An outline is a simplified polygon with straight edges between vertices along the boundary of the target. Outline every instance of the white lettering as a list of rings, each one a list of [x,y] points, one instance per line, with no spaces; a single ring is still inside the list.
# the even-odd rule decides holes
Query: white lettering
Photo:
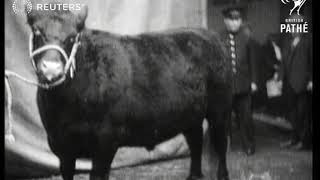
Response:
[[[76,4],[76,9],[74,10],[81,10],[81,4]]]
[[[306,21],[305,23],[301,24],[281,24],[280,27],[280,32],[283,33],[283,32],[288,33],[308,33],[308,25]]]
[[[43,10],[43,4],[37,4],[36,8],[38,9],[36,10]]]
[[[49,4],[49,9],[52,10],[56,10],[56,5],[54,4]]]
[[[286,25],[285,24],[281,24],[280,28],[281,34],[286,27]]]
[[[69,10],[74,10],[74,4],[69,4]]]
[[[61,11],[59,10],[66,10],[64,11],[71,10],[77,10],[77,11],[81,10],[81,8],[84,4],[77,3],[75,4],[69,4],[59,3],[55,4],[43,3],[38,3],[40,4],[36,4],[36,9],[39,10],[43,11],[43,10],[47,11],[50,10],[52,11],[57,10]]]
[[[306,21],[303,26],[303,31],[304,33],[308,33],[308,25]]]
[[[42,9],[46,10],[50,10],[48,8],[48,4],[44,4],[43,6],[44,8]]]
[[[63,4],[63,10],[68,10],[68,4]]]
[[[59,12],[61,9],[62,4],[58,3],[60,4],[57,4]]]
[[[290,33],[291,32],[290,29],[290,25],[287,25],[286,28],[286,33]]]

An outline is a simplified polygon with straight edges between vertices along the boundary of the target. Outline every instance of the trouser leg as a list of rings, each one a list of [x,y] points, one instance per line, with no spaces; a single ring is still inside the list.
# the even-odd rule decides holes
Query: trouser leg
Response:
[[[239,121],[241,138],[242,144],[244,149],[253,148],[255,147],[254,132],[254,127],[252,118],[251,107],[251,95],[249,94],[245,94],[243,95],[238,95],[238,96],[234,98],[235,102],[234,106],[236,114],[237,114],[237,120]]]
[[[297,100],[297,116],[296,121],[297,133],[300,139],[304,145],[309,138],[310,128],[310,119],[308,116],[308,94],[306,93],[302,93],[298,95]]]
[[[290,123],[291,123],[292,127],[291,139],[292,143],[296,142],[300,140],[299,135],[298,126],[298,97],[290,86],[287,86],[286,91],[287,109],[286,117]]]

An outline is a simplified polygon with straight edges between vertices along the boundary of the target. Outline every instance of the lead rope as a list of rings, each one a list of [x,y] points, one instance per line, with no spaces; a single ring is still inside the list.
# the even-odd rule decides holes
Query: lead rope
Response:
[[[29,80],[18,74],[14,72],[9,70],[5,70],[5,88],[7,92],[7,104],[8,122],[8,126],[7,130],[5,134],[5,138],[6,142],[13,143],[15,140],[15,138],[12,132],[13,125],[12,124],[12,92],[11,87],[9,81],[9,77],[15,77],[29,84],[30,84],[41,87],[42,88],[48,89],[49,87],[49,85],[37,83],[37,82],[30,80]]]
[[[5,88],[7,92],[7,101],[8,123],[8,127],[5,133],[5,141],[9,143],[13,143],[15,142],[15,138],[13,134],[12,115],[12,94],[11,87],[9,81],[9,77],[14,77],[23,81],[29,84],[40,87],[41,88],[48,89],[52,87],[56,86],[60,84],[65,80],[65,76],[64,76],[59,80],[56,82],[52,84],[42,84],[32,80],[30,80],[20,75],[15,72],[9,70],[5,70]],[[70,67],[70,77],[72,78],[74,77],[74,73],[76,69],[75,62],[75,56],[78,48],[80,44],[79,38],[79,34],[77,35],[76,40],[76,41],[73,46],[69,58],[67,56],[64,50],[58,46],[56,45],[47,45],[38,49],[34,51],[33,50],[32,42],[33,40],[33,36],[31,33],[29,41],[29,55],[31,58],[32,64],[35,69],[37,69],[33,60],[33,56],[42,52],[49,49],[55,49],[59,51],[63,56],[66,61],[64,72],[66,74]]]
[[[5,87],[7,91],[8,100],[7,101],[7,106],[8,110],[7,108],[8,114],[8,127],[6,132],[5,133],[5,141],[11,143],[12,143],[16,140],[15,139],[12,133],[12,123],[10,119],[12,118],[11,115],[12,98],[12,95],[10,85],[8,80],[7,75],[4,76],[6,76],[5,79]],[[6,73],[5,71],[5,75]]]

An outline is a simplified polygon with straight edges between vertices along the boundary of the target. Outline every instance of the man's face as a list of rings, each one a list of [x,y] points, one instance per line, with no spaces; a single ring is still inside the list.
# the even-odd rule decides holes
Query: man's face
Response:
[[[242,19],[240,18],[224,18],[224,22],[228,31],[231,32],[235,33],[238,32],[242,24]]]

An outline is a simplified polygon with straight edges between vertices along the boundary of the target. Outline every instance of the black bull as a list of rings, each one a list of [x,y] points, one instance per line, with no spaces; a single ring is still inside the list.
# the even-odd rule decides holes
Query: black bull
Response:
[[[205,30],[197,29],[180,29],[158,33],[148,33],[135,36],[122,36],[100,31],[84,29],[80,38],[81,44],[76,55],[76,69],[74,79],[68,77],[64,83],[49,90],[39,89],[37,93],[37,98],[41,118],[48,135],[49,146],[60,160],[60,170],[65,180],[73,179],[76,158],[83,157],[92,158],[93,167],[89,179],[108,179],[111,164],[117,149],[121,146],[143,146],[150,150],[157,144],[180,133],[184,134],[191,152],[191,165],[189,179],[201,178],[202,124],[204,118],[208,118],[211,141],[219,160],[217,176],[219,180],[228,179],[228,172],[226,166],[226,125],[230,115],[231,95],[230,67],[227,62],[225,52],[215,34]]]

